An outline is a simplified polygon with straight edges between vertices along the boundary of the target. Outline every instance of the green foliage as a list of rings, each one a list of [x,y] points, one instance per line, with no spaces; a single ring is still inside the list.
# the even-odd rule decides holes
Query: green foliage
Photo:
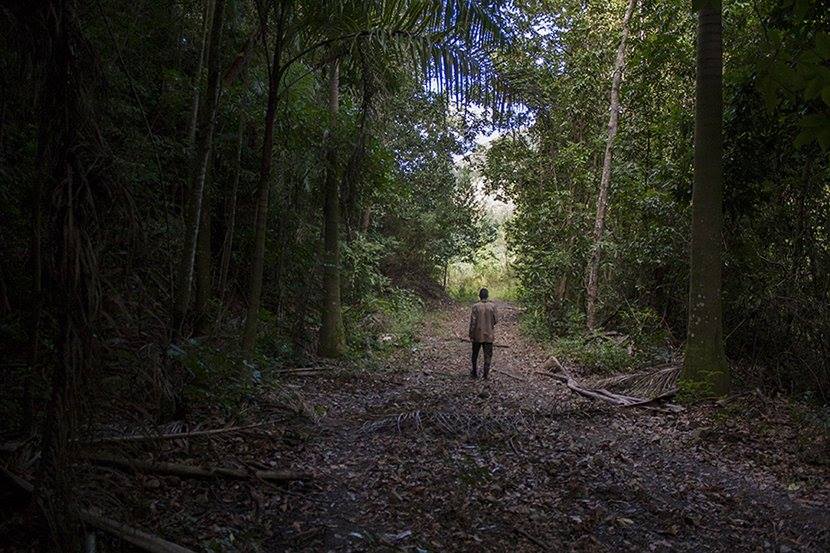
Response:
[[[648,306],[630,306],[619,313],[619,329],[630,337],[640,350],[648,352],[655,352],[669,345],[669,337],[662,327],[662,322],[658,313],[652,308]]]
[[[765,0],[755,3],[724,3],[724,232],[725,244],[723,290],[725,338],[728,357],[762,367],[739,384],[798,391],[810,390],[827,399],[830,368],[826,337],[830,331],[830,244],[823,238],[830,223],[829,159],[821,142],[828,129],[827,78],[828,12],[822,2],[807,0],[780,2]],[[509,254],[530,325],[538,335],[545,325],[554,336],[578,336],[585,303],[584,272],[590,250],[607,119],[607,93],[622,10],[619,4],[554,0],[521,6],[510,18],[520,33],[517,49],[504,55],[505,68],[526,111],[514,114],[505,131],[480,155],[476,166],[490,192],[513,200],[517,210],[506,226]],[[621,94],[622,111],[612,170],[612,185],[600,273],[600,322],[633,337],[637,363],[665,357],[667,345],[681,345],[686,329],[689,272],[688,259],[692,157],[696,19],[687,1],[640,3],[634,15]]]
[[[260,312],[260,324],[262,329],[261,336],[257,343],[257,352],[260,356],[259,361],[274,367],[279,367],[302,362],[304,356],[295,350],[289,338],[280,328],[280,322],[277,316],[269,310],[262,308]]]
[[[552,344],[552,350],[555,355],[587,369],[594,373],[605,374],[611,374],[624,372],[634,366],[634,360],[628,353],[625,347],[613,341],[583,336],[574,336],[572,337],[561,337],[555,338]]]
[[[516,285],[508,255],[503,226],[498,226],[497,239],[476,250],[471,259],[454,262],[447,267],[447,291],[454,298],[460,301],[477,301],[479,291],[483,286],[489,289],[491,299],[510,301],[516,299]]]
[[[470,259],[479,248],[495,238],[495,228],[487,218],[475,194],[469,171],[455,167],[452,157],[461,153],[463,145],[459,137],[465,133],[463,121],[453,121],[448,117],[445,104],[437,95],[418,92],[396,96],[388,107],[387,116],[391,118],[385,134],[385,139],[394,156],[396,163],[383,187],[376,189],[374,195],[381,204],[373,213],[378,232],[396,237],[397,242],[388,250],[387,267],[393,276],[406,278],[405,272],[422,274],[437,279],[451,261]]]
[[[520,323],[522,331],[529,336],[540,341],[547,342],[553,339],[553,332],[549,321],[546,314],[536,306],[528,304],[525,309],[525,311],[520,319]]]
[[[676,398],[679,403],[686,404],[691,404],[716,397],[712,383],[713,379],[704,378],[700,380],[695,380],[686,378],[678,381],[678,392]]]
[[[245,362],[238,352],[212,346],[192,339],[184,348],[173,347],[169,355],[179,360],[187,375],[187,385],[184,390],[185,396],[189,404],[219,406],[226,416],[232,416],[238,412],[244,400],[252,395],[256,387],[263,384],[263,372],[252,365]]]
[[[382,273],[382,263],[389,250],[394,247],[394,239],[378,237],[372,238],[360,235],[346,245],[343,252],[344,269],[343,274],[344,299],[348,306],[345,312],[345,323],[352,358],[382,356],[401,348],[410,348],[414,341],[416,325],[421,319],[423,311],[422,301],[412,292],[392,286],[390,279]]]
[[[382,273],[381,266],[389,250],[395,247],[397,242],[393,239],[381,237],[373,239],[361,234],[351,241],[345,244],[342,253],[343,272],[341,277],[344,299],[347,303],[358,303],[364,299],[379,295],[390,287],[390,279]]]
[[[399,350],[411,348],[416,339],[416,329],[423,316],[423,301],[412,293],[406,290],[392,288],[384,291],[383,295],[367,298],[361,306],[346,311],[346,326],[349,333],[352,357],[369,356],[383,356]]]
[[[790,110],[797,106],[801,108],[797,123],[800,130],[792,143],[797,147],[804,147],[815,141],[825,153],[830,149],[830,50],[830,34],[827,30],[830,19],[827,15],[827,6],[822,2],[811,0],[788,0],[777,10],[772,11],[766,24],[764,38],[767,45],[764,63],[758,66],[759,90],[763,96],[766,109],[771,113]]]

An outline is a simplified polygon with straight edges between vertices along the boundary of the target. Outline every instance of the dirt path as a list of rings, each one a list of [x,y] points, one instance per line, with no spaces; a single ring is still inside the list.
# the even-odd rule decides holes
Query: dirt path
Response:
[[[233,411],[233,420],[205,417],[214,426],[276,420],[280,423],[203,439],[165,442],[153,455],[160,460],[210,465],[297,469],[314,472],[315,480],[283,486],[254,481],[196,480],[87,467],[84,479],[107,486],[92,506],[112,515],[198,551],[248,552],[305,551],[608,551],[770,551],[830,551],[830,484],[826,441],[813,440],[786,401],[752,396],[725,405],[698,405],[677,416],[619,409],[571,395],[557,382],[533,373],[547,359],[541,346],[519,335],[516,308],[500,303],[499,341],[510,349],[497,348],[490,382],[469,379],[468,345],[452,337],[465,331],[469,307],[459,306],[438,310],[422,326],[420,340],[394,357],[385,369],[335,371],[311,378],[288,378],[281,389],[266,388]],[[285,414],[286,398],[300,397],[316,416],[297,417]],[[8,543],[26,544],[25,524],[1,526],[0,531],[17,531]],[[122,455],[147,456],[142,449]]]
[[[424,325],[420,343],[394,360],[390,372],[343,380],[312,379],[299,385],[312,403],[325,406],[326,416],[318,426],[308,428],[303,444],[275,453],[275,463],[316,468],[320,484],[295,491],[283,505],[265,550],[320,550],[353,551],[396,549],[416,551],[476,550],[683,551],[821,551],[830,547],[826,481],[795,502],[774,470],[756,464],[731,466],[728,453],[701,446],[701,437],[688,419],[608,408],[570,395],[559,384],[532,373],[546,358],[541,348],[518,334],[516,308],[500,303],[499,340],[511,348],[495,350],[494,368],[520,377],[494,373],[488,383],[468,377],[468,344],[452,340],[454,331],[464,335],[468,308],[456,307],[434,315]]]

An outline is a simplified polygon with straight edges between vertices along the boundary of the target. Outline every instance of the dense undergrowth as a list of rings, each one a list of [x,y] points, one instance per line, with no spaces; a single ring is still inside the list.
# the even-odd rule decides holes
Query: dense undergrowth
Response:
[[[596,238],[597,192],[603,171],[601,160],[608,131],[608,79],[619,44],[619,4],[603,3],[554,14],[541,5],[516,12],[515,24],[522,29],[522,52],[506,63],[526,77],[515,92],[535,116],[516,115],[521,130],[496,137],[475,161],[488,192],[514,202],[515,213],[505,226],[514,277],[533,332],[554,341],[556,350],[598,369],[616,370],[658,361],[683,347],[687,336],[690,270],[692,153],[695,95],[695,25],[687,4],[676,2],[641,3],[632,18],[620,93],[622,109],[613,154],[608,210],[601,242]],[[722,295],[722,339],[733,370],[735,391],[755,388],[828,402],[830,395],[830,250],[826,237],[830,212],[828,115],[830,86],[823,78],[830,55],[826,1],[761,1],[752,3],[724,3],[723,125],[724,217]],[[616,331],[632,337],[625,346],[585,335],[587,264],[596,248],[602,253],[598,276],[598,330]],[[821,126],[824,139],[810,140]]]
[[[353,296],[344,313],[348,350],[344,358],[334,362],[317,357],[313,350],[297,349],[289,328],[280,325],[273,313],[264,309],[260,317],[264,323],[256,350],[253,355],[246,356],[233,344],[215,340],[190,339],[187,344],[169,351],[168,355],[181,363],[187,373],[185,392],[188,405],[197,411],[208,405],[220,407],[229,418],[233,418],[242,405],[260,395],[282,390],[290,375],[284,371],[305,367],[326,367],[330,370],[351,372],[387,370],[387,360],[398,350],[411,348],[415,342],[416,331],[425,311],[425,300],[409,290],[393,286],[385,276],[375,271],[377,266],[352,266],[349,271],[359,271],[364,282],[375,282],[377,287],[360,288],[359,296]]]

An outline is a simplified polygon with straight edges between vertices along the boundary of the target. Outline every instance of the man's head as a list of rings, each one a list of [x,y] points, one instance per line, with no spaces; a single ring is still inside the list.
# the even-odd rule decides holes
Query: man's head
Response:
[[[488,299],[489,293],[487,289],[486,288],[482,288],[479,293],[479,299],[484,300]]]

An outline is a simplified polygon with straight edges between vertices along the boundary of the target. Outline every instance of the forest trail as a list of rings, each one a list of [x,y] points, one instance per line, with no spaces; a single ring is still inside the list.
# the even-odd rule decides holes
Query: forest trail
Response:
[[[774,460],[764,453],[756,463],[733,464],[730,447],[717,442],[704,448],[702,430],[690,419],[613,408],[576,397],[554,381],[533,373],[546,359],[542,347],[519,334],[517,308],[501,302],[497,341],[510,346],[494,350],[494,368],[523,380],[492,372],[490,382],[469,379],[469,344],[454,339],[454,333],[465,336],[469,307],[455,306],[432,314],[423,325],[419,342],[393,360],[389,372],[350,379],[310,379],[300,385],[309,402],[325,406],[326,415],[316,428],[309,428],[303,445],[281,454],[280,464],[314,468],[320,475],[313,488],[291,496],[269,542],[277,549],[354,551],[377,550],[587,551],[828,550],[827,482],[799,498],[790,497]]]

